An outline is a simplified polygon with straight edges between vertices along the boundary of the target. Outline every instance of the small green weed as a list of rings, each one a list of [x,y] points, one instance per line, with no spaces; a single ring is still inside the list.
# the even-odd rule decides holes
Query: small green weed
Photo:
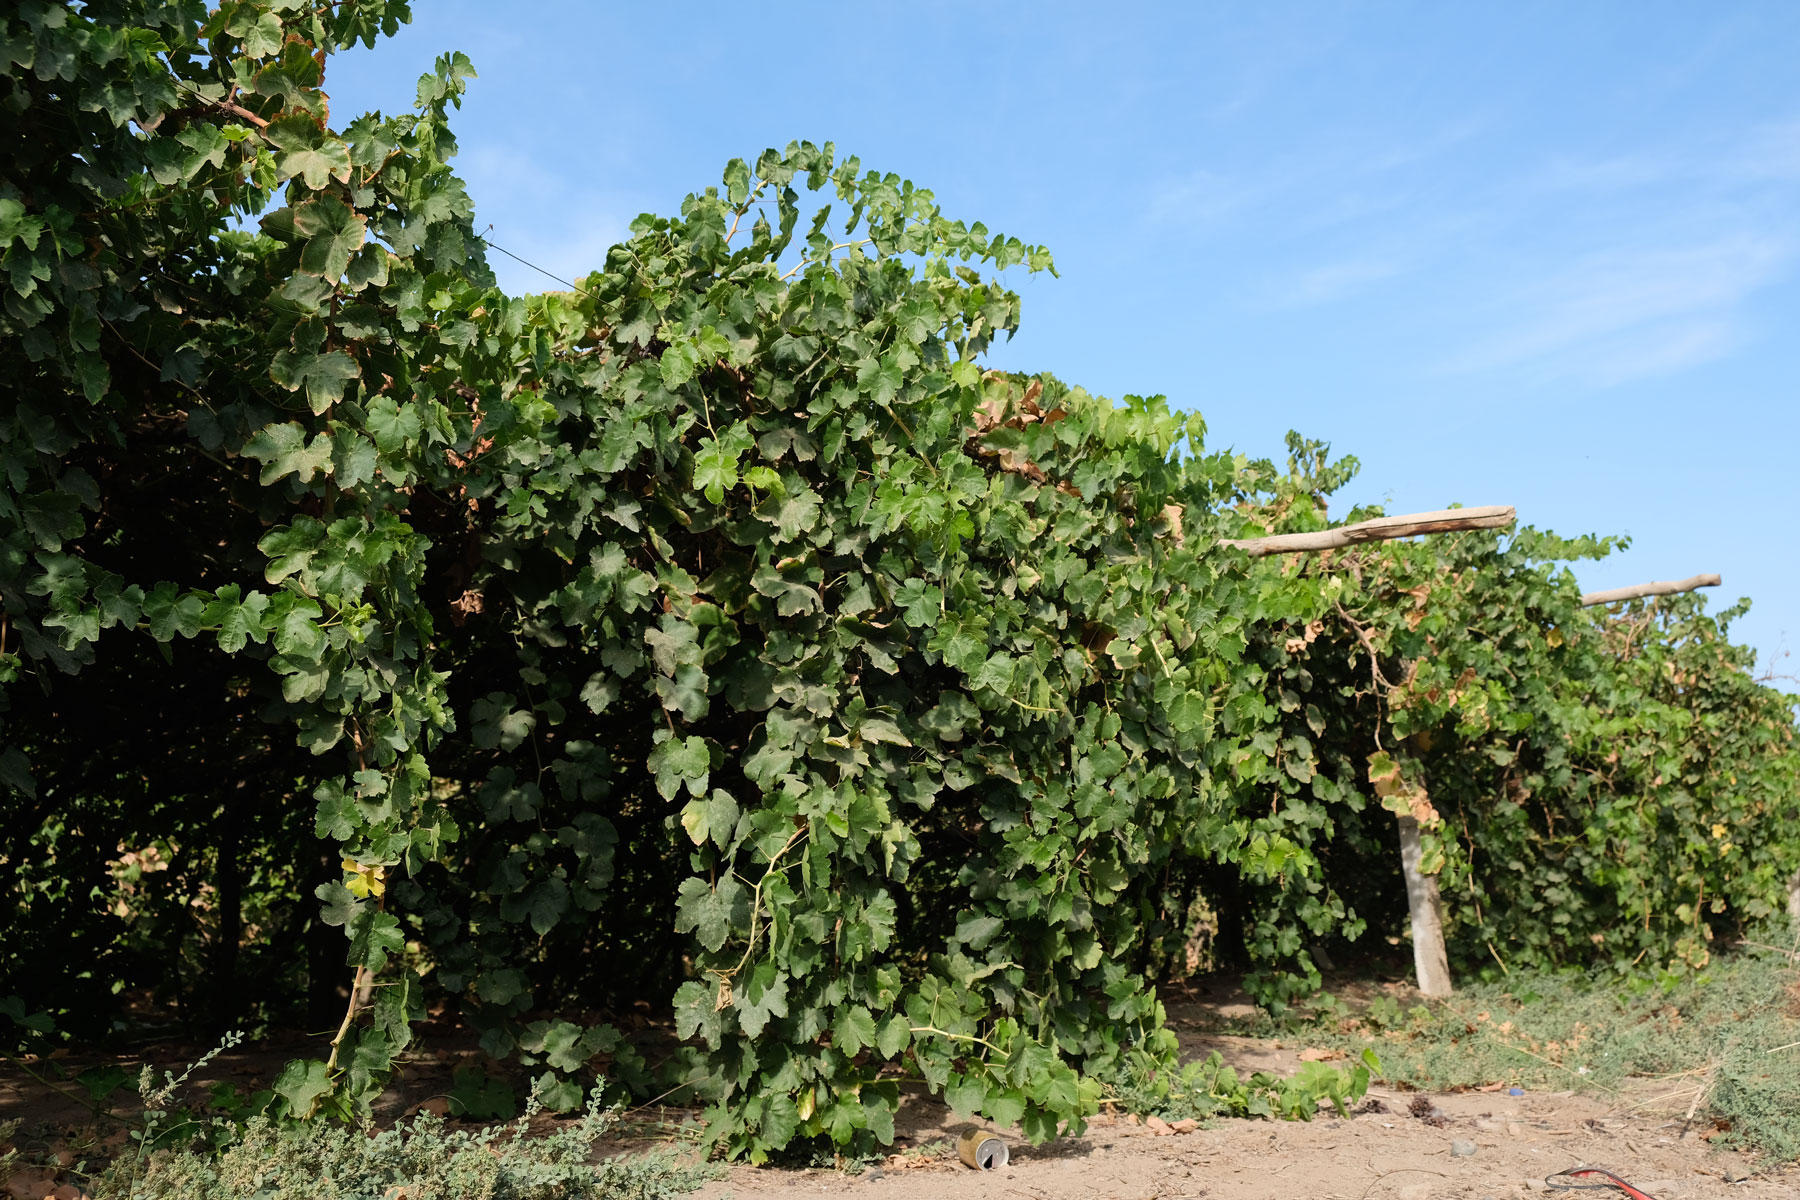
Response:
[[[1117,1073],[1109,1080],[1111,1096],[1124,1111],[1141,1116],[1157,1116],[1166,1120],[1205,1119],[1216,1116],[1253,1117],[1310,1120],[1321,1101],[1330,1101],[1341,1115],[1365,1095],[1371,1076],[1381,1074],[1381,1065],[1373,1051],[1365,1049],[1351,1067],[1343,1070],[1320,1062],[1305,1062],[1293,1076],[1283,1078],[1259,1071],[1244,1079],[1215,1052],[1206,1060],[1186,1064],[1178,1071],[1169,1071],[1148,1054],[1136,1051],[1126,1057]]]

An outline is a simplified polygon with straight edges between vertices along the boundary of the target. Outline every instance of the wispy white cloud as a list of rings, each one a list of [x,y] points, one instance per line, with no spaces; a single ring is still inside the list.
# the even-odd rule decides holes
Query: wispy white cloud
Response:
[[[1294,152],[1238,170],[1202,168],[1165,179],[1151,189],[1141,220],[1153,230],[1183,234],[1197,244],[1248,233],[1265,239],[1274,228],[1282,244],[1270,247],[1269,266],[1244,283],[1240,302],[1261,309],[1302,308],[1344,301],[1429,260],[1432,246],[1452,239],[1467,222],[1466,213],[1426,212],[1418,178],[1443,156],[1478,138],[1491,122],[1484,116],[1448,120],[1405,141],[1372,143],[1348,139],[1315,156]]]
[[[1800,180],[1800,116],[1759,124],[1721,144],[1643,150],[1611,156],[1584,157],[1560,155],[1524,179],[1521,193],[1560,192],[1599,194],[1662,186],[1678,186],[1709,192]]]
[[[1271,179],[1254,180],[1229,176],[1205,169],[1196,169],[1183,175],[1163,180],[1151,189],[1144,220],[1153,225],[1184,226],[1195,233],[1206,232],[1251,209],[1261,200],[1279,190],[1279,181]]]
[[[1477,139],[1494,128],[1494,120],[1486,114],[1471,114],[1448,122],[1413,139],[1385,146],[1363,155],[1356,164],[1357,172],[1365,174],[1389,172],[1434,159],[1451,150]]]
[[[1589,194],[1619,192],[1666,182],[1677,169],[1676,162],[1665,156],[1647,153],[1635,153],[1601,157],[1580,157],[1559,155],[1541,168],[1528,174],[1517,189],[1522,195],[1568,193]]]
[[[1590,157],[1561,155],[1497,197],[1495,213],[1521,251],[1508,270],[1496,271],[1491,302],[1481,307],[1497,330],[1475,338],[1447,364],[1454,371],[1521,369],[1580,378],[1602,387],[1683,370],[1732,354],[1755,340],[1757,295],[1788,278],[1800,257],[1800,221],[1795,218],[1800,178],[1800,117],[1789,117],[1737,132]]]
[[[1192,240],[1194,253],[1238,268],[1229,293],[1241,307],[1276,310],[1343,304],[1381,289],[1388,303],[1407,305],[1411,341],[1395,350],[1412,355],[1422,343],[1438,346],[1436,362],[1413,361],[1414,371],[1460,374],[1523,372],[1527,378],[1568,378],[1599,388],[1677,372],[1736,353],[1757,340],[1759,296],[1791,275],[1800,259],[1800,114],[1789,114],[1748,129],[1695,131],[1588,154],[1568,149],[1534,155],[1495,118],[1451,118],[1385,146],[1340,136],[1328,145],[1285,147],[1280,155],[1260,162],[1224,158],[1153,188],[1143,217],[1148,228]]]
[[[1779,182],[1800,180],[1800,116],[1783,121],[1770,123],[1753,130],[1743,143],[1725,156],[1719,166],[1728,177],[1749,182]]]
[[[1588,378],[1599,387],[1610,387],[1637,379],[1682,371],[1728,355],[1750,340],[1743,322],[1735,318],[1696,317],[1640,327],[1618,337],[1595,343],[1583,365]]]
[[[1471,118],[1450,123],[1407,142],[1373,146],[1341,145],[1322,155],[1289,154],[1256,164],[1252,169],[1227,170],[1201,166],[1157,181],[1150,189],[1142,218],[1151,225],[1190,223],[1198,233],[1215,232],[1235,217],[1279,211],[1300,227],[1313,228],[1364,220],[1401,209],[1417,201],[1400,179],[1407,171],[1477,137],[1487,123]]]
[[[1361,292],[1371,285],[1393,277],[1401,271],[1401,264],[1388,258],[1350,258],[1313,267],[1276,282],[1269,288],[1268,301],[1271,307],[1302,307],[1339,301]]]
[[[1536,363],[1592,375],[1599,383],[1682,369],[1726,352],[1741,342],[1740,310],[1745,299],[1780,276],[1795,258],[1795,245],[1784,238],[1746,231],[1699,244],[1597,253],[1518,290],[1516,304],[1528,314],[1512,328],[1476,346],[1447,364],[1452,371],[1480,371]]]

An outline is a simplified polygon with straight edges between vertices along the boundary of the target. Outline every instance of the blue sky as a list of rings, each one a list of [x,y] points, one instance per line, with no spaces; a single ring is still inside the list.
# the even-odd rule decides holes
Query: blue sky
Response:
[[[639,211],[673,212],[684,194],[718,180],[724,161],[798,138],[826,141],[935,190],[946,212],[1053,248],[1062,278],[1014,279],[1026,299],[1022,332],[995,356],[999,366],[1048,370],[1101,394],[1160,393],[1209,421],[1209,445],[1276,457],[1288,428],[1326,439],[1364,464],[1343,500],[1407,511],[1453,503],[1515,503],[1524,521],[1564,533],[1629,533],[1630,551],[1578,570],[1585,588],[1722,572],[1715,604],[1749,595],[1756,606],[1736,629],[1776,671],[1800,674],[1800,97],[1800,4],[906,4],[616,5],[427,1],[397,39],[334,60],[328,83],[336,115],[410,107],[414,80],[441,51],[463,49],[480,72],[458,121],[462,169],[494,241],[568,278],[596,266]],[[517,292],[555,285],[500,257],[501,281]]]

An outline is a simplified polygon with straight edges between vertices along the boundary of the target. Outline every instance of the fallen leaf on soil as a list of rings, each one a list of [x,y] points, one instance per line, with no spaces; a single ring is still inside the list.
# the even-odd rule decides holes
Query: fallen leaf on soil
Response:
[[[1301,1050],[1298,1057],[1301,1062],[1323,1062],[1343,1058],[1344,1054],[1342,1050],[1332,1049],[1309,1048]]]
[[[887,1171],[904,1171],[934,1166],[933,1160],[925,1156],[916,1154],[896,1154],[889,1157],[884,1164]]]
[[[27,1174],[14,1172],[7,1184],[9,1195],[16,1200],[40,1200],[55,1187],[54,1177],[42,1174]]]

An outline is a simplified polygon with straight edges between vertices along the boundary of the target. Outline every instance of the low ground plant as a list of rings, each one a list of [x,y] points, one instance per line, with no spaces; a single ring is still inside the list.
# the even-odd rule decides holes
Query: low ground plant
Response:
[[[1516,972],[1499,982],[1470,985],[1445,1002],[1410,1006],[1383,996],[1352,1019],[1327,1021],[1328,1039],[1348,1050],[1373,1046],[1390,1083],[1439,1092],[1503,1084],[1532,1089],[1573,1089],[1615,1096],[1623,1111],[1669,1113],[1721,1142],[1753,1149],[1784,1161],[1800,1157],[1800,974],[1790,953],[1747,947],[1697,973],[1591,977],[1576,973]]]
[[[235,1032],[179,1073],[143,1067],[137,1078],[137,1104],[114,1100],[128,1074],[117,1067],[71,1073],[40,1053],[62,1039],[45,1013],[28,1013],[10,996],[0,999],[0,1049],[0,1060],[32,1076],[41,1086],[89,1104],[96,1124],[87,1134],[47,1142],[17,1120],[0,1122],[0,1181],[34,1179],[76,1181],[93,1200],[662,1200],[692,1191],[717,1173],[717,1167],[667,1149],[601,1159],[600,1145],[620,1121],[616,1110],[607,1106],[605,1085],[595,1085],[577,1118],[543,1129],[542,1087],[534,1089],[518,1119],[506,1123],[454,1124],[428,1110],[380,1129],[371,1124],[281,1120],[267,1092],[247,1096],[218,1083],[204,1092],[190,1080],[219,1054],[243,1040]]]
[[[251,1119],[236,1142],[219,1153],[204,1149],[163,1152],[142,1160],[122,1158],[95,1182],[95,1200],[375,1200],[660,1200],[688,1193],[717,1173],[708,1164],[680,1160],[667,1151],[595,1160],[597,1144],[614,1122],[596,1091],[580,1118],[540,1136],[528,1135],[535,1106],[513,1123],[476,1129],[452,1127],[428,1111],[380,1132],[324,1123],[275,1123],[262,1116]]]
[[[1106,1081],[1107,1102],[1118,1110],[1140,1117],[1159,1117],[1168,1121],[1222,1117],[1310,1120],[1327,1102],[1341,1116],[1365,1095],[1372,1077],[1381,1075],[1382,1065],[1373,1050],[1364,1049],[1349,1066],[1340,1068],[1321,1062],[1304,1062],[1295,1074],[1284,1077],[1261,1071],[1241,1076],[1216,1050],[1209,1057],[1171,1070],[1167,1066],[1173,1055],[1138,1050],[1127,1055]]]

